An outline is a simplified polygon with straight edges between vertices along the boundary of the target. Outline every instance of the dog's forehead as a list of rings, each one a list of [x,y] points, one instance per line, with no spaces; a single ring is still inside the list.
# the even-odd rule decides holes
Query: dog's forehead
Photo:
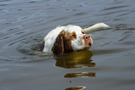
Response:
[[[69,26],[65,27],[65,31],[69,32],[70,33],[74,32],[79,33],[81,33],[82,29],[80,26],[71,25],[67,25]]]

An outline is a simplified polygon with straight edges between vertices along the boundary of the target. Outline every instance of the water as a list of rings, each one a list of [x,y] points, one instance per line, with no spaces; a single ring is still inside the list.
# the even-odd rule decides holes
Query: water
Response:
[[[107,90],[135,90],[135,70],[135,39],[135,24],[134,26],[135,18],[135,11],[134,0],[85,0],[73,0],[71,1],[61,0],[13,0],[0,0],[0,90],[81,90],[100,90],[98,89]],[[111,26],[111,29],[107,30],[103,30],[94,32],[91,35],[94,41],[93,47],[89,50],[85,50],[77,52],[66,54],[60,57],[56,57],[39,52],[39,46],[44,36],[51,30],[60,25],[65,25],[72,24],[79,25],[84,28],[99,22],[103,22]]]

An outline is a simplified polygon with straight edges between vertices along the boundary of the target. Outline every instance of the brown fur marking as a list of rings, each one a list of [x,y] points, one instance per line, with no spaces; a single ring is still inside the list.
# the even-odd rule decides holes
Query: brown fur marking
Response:
[[[74,38],[74,35],[73,37],[71,36],[75,34],[72,34],[75,32],[71,33],[66,32],[64,31],[65,30],[61,31],[59,35],[57,36],[56,40],[52,49],[53,53],[57,55],[62,55],[64,53],[68,53],[73,51],[71,44],[71,40],[75,39],[76,38],[76,34]],[[71,39],[71,37],[72,37],[72,38]]]

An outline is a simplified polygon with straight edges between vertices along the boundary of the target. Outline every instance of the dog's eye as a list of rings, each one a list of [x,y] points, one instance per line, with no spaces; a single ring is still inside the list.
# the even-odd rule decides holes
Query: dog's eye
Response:
[[[71,37],[69,38],[73,39],[77,38],[76,37],[75,33],[74,35],[73,33]]]
[[[75,39],[77,37],[75,32],[73,32],[70,37],[71,39]]]
[[[84,34],[84,31],[82,31],[82,34]]]
[[[72,37],[75,38],[77,36],[73,34]]]

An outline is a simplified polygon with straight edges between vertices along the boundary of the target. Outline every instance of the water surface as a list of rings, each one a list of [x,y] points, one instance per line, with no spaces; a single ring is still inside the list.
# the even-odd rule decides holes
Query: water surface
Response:
[[[84,90],[100,90],[98,89],[107,90],[135,90],[135,26],[135,9],[134,0],[76,0],[69,1],[63,0],[13,0],[0,0],[0,90]],[[64,25],[73,24],[78,25],[84,28],[99,22],[103,22],[111,26],[111,29],[107,30],[102,30],[94,32],[90,34],[94,41],[94,45],[91,49],[65,54],[60,57],[55,57],[51,55],[47,55],[39,51],[39,46],[44,36],[51,30],[60,25]]]

